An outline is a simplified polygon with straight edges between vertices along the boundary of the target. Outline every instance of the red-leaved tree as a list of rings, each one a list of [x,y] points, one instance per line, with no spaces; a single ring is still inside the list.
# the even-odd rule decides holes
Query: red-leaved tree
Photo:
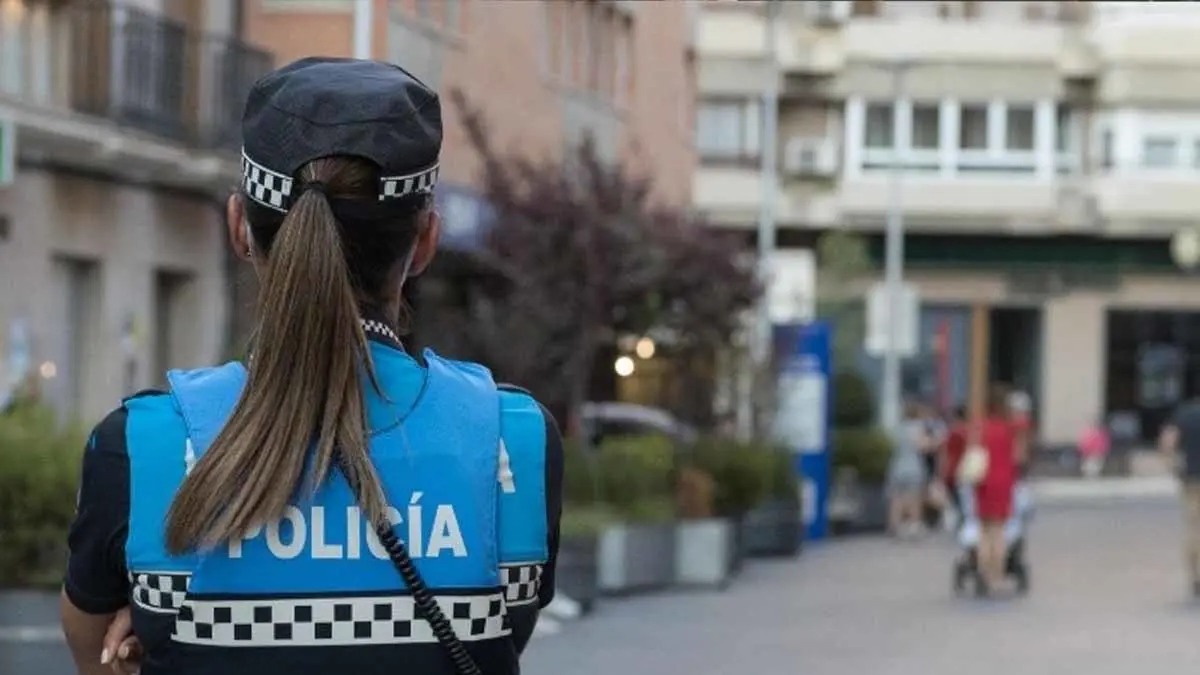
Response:
[[[530,389],[562,418],[570,419],[587,397],[599,353],[623,334],[641,335],[652,329],[667,330],[681,355],[696,355],[723,347],[737,329],[740,312],[755,302],[760,289],[753,271],[738,264],[743,245],[691,221],[683,211],[652,204],[649,180],[620,165],[605,164],[589,142],[564,158],[539,160],[500,150],[492,143],[483,114],[456,90],[451,97],[461,112],[470,141],[482,159],[481,188],[496,217],[483,258],[507,277],[510,285],[497,303],[473,309],[467,319],[474,353],[504,377]]]

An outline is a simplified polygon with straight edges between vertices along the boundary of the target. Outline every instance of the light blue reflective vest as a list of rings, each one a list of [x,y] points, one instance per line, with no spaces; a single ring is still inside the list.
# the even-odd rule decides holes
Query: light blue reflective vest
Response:
[[[433,644],[432,630],[416,615],[401,579],[358,507],[344,479],[336,470],[311,498],[300,492],[280,522],[268,524],[249,537],[197,555],[169,556],[164,547],[165,515],[189,468],[201,460],[231,414],[245,384],[246,371],[240,363],[169,374],[171,395],[128,399],[127,439],[131,479],[130,523],[126,549],[134,606],[143,612],[175,614],[174,643],[207,648]],[[372,342],[373,359],[385,396],[368,386],[366,392],[372,458],[384,486],[397,532],[464,642],[504,639],[509,633],[505,612],[513,605],[536,602],[539,572],[547,557],[545,485],[545,421],[540,406],[527,394],[498,390],[488,370],[480,365],[447,360],[425,351],[426,369],[398,350]]]

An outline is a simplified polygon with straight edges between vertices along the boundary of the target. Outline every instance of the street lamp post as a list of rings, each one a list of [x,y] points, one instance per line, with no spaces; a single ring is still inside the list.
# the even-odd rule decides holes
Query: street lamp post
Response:
[[[779,76],[776,27],[780,6],[779,0],[772,0],[765,3],[764,38],[764,66],[767,71],[767,81],[762,98],[760,149],[760,174],[761,192],[759,216],[757,226],[757,265],[760,279],[769,284],[772,258],[776,245],[776,205],[778,189],[777,137],[779,97]],[[770,308],[765,294],[759,303],[750,332],[750,367],[741,369],[738,376],[739,402],[737,406],[737,425],[741,436],[748,438],[756,432],[754,398],[757,373],[764,372],[771,357],[772,331]]]
[[[773,0],[766,3],[765,38],[767,81],[763,96],[760,179],[762,191],[757,231],[757,248],[760,277],[767,281],[771,272],[772,259],[776,246],[776,207],[778,188],[778,164],[777,160],[779,89],[777,45],[777,24],[780,2]],[[770,307],[764,296],[759,308],[756,362],[761,365],[766,363],[770,356],[772,339]]]
[[[887,338],[883,358],[883,378],[881,396],[881,418],[884,428],[892,432],[898,431],[900,421],[901,387],[900,321],[904,276],[904,235],[903,200],[905,160],[901,153],[901,139],[908,137],[909,129],[904,128],[905,121],[899,114],[899,106],[906,96],[905,78],[911,62],[899,61],[890,65],[889,69],[893,76],[892,155],[889,178],[889,200],[885,233],[885,292],[887,299],[886,326]],[[911,143],[903,143],[905,150]]]

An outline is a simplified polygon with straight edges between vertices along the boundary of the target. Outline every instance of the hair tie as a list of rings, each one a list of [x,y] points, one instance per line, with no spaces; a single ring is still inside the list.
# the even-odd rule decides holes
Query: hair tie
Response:
[[[320,181],[312,181],[304,184],[301,192],[315,191],[328,198],[327,188],[326,184]]]

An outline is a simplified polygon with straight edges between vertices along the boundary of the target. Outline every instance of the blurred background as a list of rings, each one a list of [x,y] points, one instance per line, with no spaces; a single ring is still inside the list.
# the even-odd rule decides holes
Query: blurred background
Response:
[[[604,603],[593,617],[531,647],[530,672],[591,672],[615,657],[626,671],[756,672],[934,672],[993,649],[989,636],[1003,633],[1017,662],[1119,673],[1122,656],[1080,641],[1145,632],[1157,659],[1137,672],[1164,673],[1188,656],[1177,598],[1184,589],[1173,484],[1151,446],[1173,408],[1200,393],[1200,300],[1192,273],[1200,263],[1200,5],[1188,2],[581,0],[0,0],[0,409],[0,575],[0,673],[66,673],[45,594],[22,589],[52,586],[77,469],[80,435],[130,392],[164,385],[166,369],[203,366],[242,354],[254,318],[254,277],[227,246],[222,205],[240,176],[240,110],[251,84],[270,69],[309,54],[377,58],[400,64],[442,94],[446,134],[436,201],[444,219],[443,251],[429,273],[407,288],[409,345],[481,361],[546,402],[570,436],[565,606],[554,615],[564,622],[593,609],[593,598],[680,586],[737,584],[725,594],[683,594]],[[1041,553],[1044,581],[1027,603],[987,615],[947,603],[952,541],[900,549],[875,537],[842,539],[798,556],[802,541],[883,529],[883,482],[902,400],[920,401],[938,417],[959,406],[981,415],[988,385],[998,381],[1029,396],[1047,540]],[[1081,482],[1076,439],[1096,424],[1110,430],[1114,444],[1101,481]],[[924,648],[910,618],[953,638]],[[787,561],[745,566],[744,558],[770,554]],[[1090,628],[1063,618],[1090,611]],[[697,634],[726,636],[697,649]],[[856,650],[856,630],[876,648]],[[674,662],[654,653],[689,651]]]

